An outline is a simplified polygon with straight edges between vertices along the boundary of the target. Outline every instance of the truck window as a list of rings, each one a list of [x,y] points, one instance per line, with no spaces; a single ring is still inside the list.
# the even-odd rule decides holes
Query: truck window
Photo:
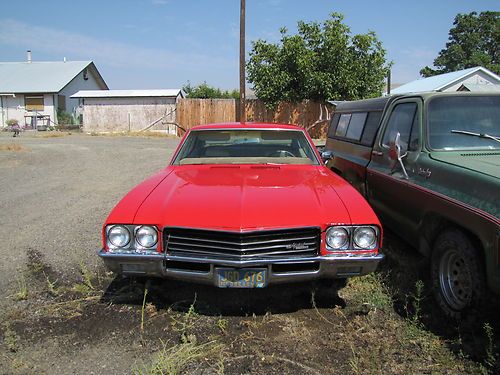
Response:
[[[389,121],[384,134],[382,145],[387,148],[389,147],[390,140],[394,138],[397,132],[399,132],[401,141],[408,145],[412,126],[414,119],[417,107],[417,103],[402,103],[395,106],[390,116]]]
[[[335,113],[332,118],[328,132],[328,136],[329,138],[333,138],[335,135],[335,134],[337,127],[339,121],[340,115],[339,113]]]
[[[346,138],[354,140],[359,141],[361,137],[367,116],[367,115],[366,111],[362,113],[353,113],[350,121],[346,135]]]
[[[351,118],[351,114],[342,114],[340,117],[338,125],[335,134],[335,136],[341,137],[345,137],[349,123]]]
[[[429,104],[427,127],[428,139],[431,148],[437,150],[463,150],[500,149],[500,144],[495,137],[500,137],[500,96],[486,96],[459,96],[455,97],[449,96],[433,98]]]
[[[373,146],[373,143],[378,130],[379,129],[382,112],[380,111],[376,111],[370,112],[368,114],[361,141],[362,144],[368,146]]]

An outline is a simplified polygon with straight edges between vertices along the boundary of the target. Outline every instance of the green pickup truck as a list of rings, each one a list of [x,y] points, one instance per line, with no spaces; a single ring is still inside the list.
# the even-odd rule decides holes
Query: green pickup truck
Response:
[[[430,273],[434,294],[440,306],[450,316],[459,317],[485,299],[488,289],[500,296],[500,93],[421,93],[339,103],[330,124],[323,158],[329,167],[353,185],[365,196],[383,223],[430,259]]]

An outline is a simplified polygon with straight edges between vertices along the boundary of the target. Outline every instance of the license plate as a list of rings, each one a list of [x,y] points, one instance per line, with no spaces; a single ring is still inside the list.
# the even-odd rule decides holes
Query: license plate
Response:
[[[221,288],[262,288],[266,286],[267,280],[267,269],[263,268],[241,269],[221,268],[216,269],[217,279],[217,286]]]

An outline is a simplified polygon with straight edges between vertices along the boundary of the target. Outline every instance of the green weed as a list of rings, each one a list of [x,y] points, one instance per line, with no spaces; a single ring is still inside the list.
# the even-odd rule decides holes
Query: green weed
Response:
[[[4,343],[7,349],[11,352],[16,352],[19,348],[18,344],[19,340],[19,336],[11,329],[10,324],[6,323],[4,325]]]
[[[59,292],[56,286],[57,279],[56,281],[51,281],[47,275],[45,275],[47,289],[50,295],[55,297],[56,296],[60,293]]]
[[[94,287],[92,281],[93,275],[89,269],[87,267],[83,261],[80,261],[80,270],[83,281],[83,284],[87,286],[89,289],[94,290]]]
[[[228,320],[220,317],[216,322],[216,326],[220,331],[223,334],[225,334],[228,326]]]
[[[16,292],[14,295],[15,300],[19,301],[27,299],[29,294],[25,276],[21,275],[17,280],[17,285],[18,287]]]

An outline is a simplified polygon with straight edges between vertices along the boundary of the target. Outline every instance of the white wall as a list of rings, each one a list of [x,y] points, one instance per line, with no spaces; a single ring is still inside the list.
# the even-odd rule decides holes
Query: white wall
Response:
[[[464,84],[495,84],[493,83],[499,84],[492,77],[488,75],[481,71],[479,71],[468,77],[442,90],[447,92],[450,91],[456,91]]]
[[[3,106],[0,110],[2,113],[3,122],[0,126],[5,126],[7,120],[12,119],[16,119],[22,127],[25,125],[25,115],[34,114],[34,112],[30,111],[26,111],[25,106],[24,94],[16,94],[15,97],[9,96],[2,96],[2,104]],[[56,112],[54,105],[54,94],[43,94],[44,98],[44,110],[37,112],[40,114],[49,115],[51,120],[55,122]]]
[[[79,105],[79,99],[71,99],[70,96],[81,90],[100,90],[101,88],[91,69],[88,69],[87,80],[84,80],[84,71],[80,72],[74,79],[59,92],[59,95],[64,95],[66,98],[66,112],[73,113],[75,107]]]
[[[166,121],[171,122],[175,122],[176,99],[163,97],[147,97],[145,98],[137,97],[125,98],[84,98],[83,121],[83,130],[87,132],[115,132],[138,131],[143,129],[166,114],[171,114],[167,116]],[[174,125],[162,124],[158,123],[152,130],[165,130],[172,134],[176,134],[176,129]]]

